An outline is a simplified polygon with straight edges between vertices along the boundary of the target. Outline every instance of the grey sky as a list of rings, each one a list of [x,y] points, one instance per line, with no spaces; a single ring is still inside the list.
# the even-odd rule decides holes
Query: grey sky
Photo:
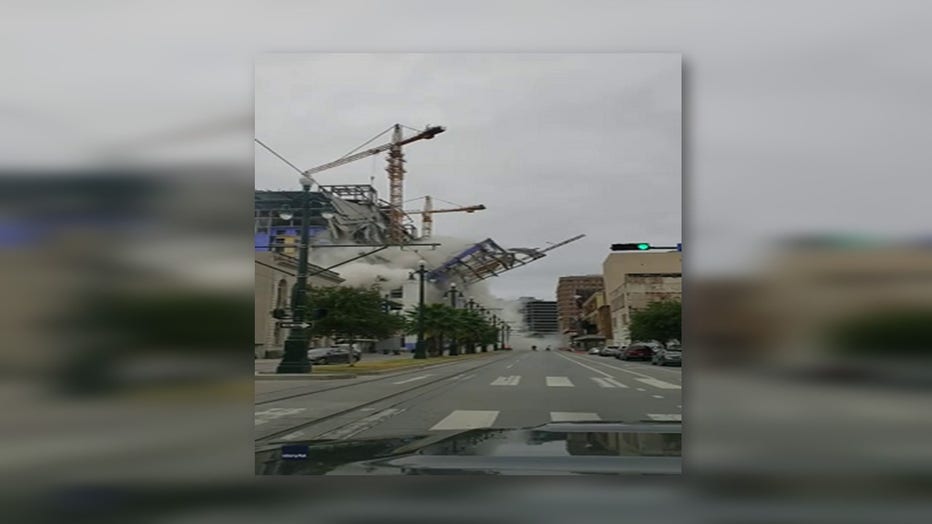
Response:
[[[492,280],[492,290],[501,297],[533,296],[552,298],[559,275],[599,273],[610,243],[624,241],[678,242],[681,238],[681,64],[679,54],[285,54],[263,55],[256,62],[256,135],[303,169],[336,159],[396,122],[422,129],[427,124],[447,126],[447,131],[431,141],[416,142],[406,148],[405,200],[427,195],[464,205],[483,203],[488,210],[472,214],[436,214],[434,234],[477,240],[490,237],[506,247],[542,247],[584,232],[587,238],[551,252],[546,258]],[[315,177],[323,184],[367,183],[373,176],[381,197],[388,199],[384,154],[321,173]],[[271,155],[256,148],[256,187],[264,189],[295,188],[296,174]],[[408,203],[407,209],[420,209],[422,201]],[[445,202],[435,201],[435,208],[450,207]]]

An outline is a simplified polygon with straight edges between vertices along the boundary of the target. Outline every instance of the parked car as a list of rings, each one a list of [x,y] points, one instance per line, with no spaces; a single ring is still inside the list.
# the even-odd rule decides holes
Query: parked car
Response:
[[[588,353],[590,355],[599,355],[601,351],[601,348],[597,347],[594,347],[590,349],[589,348]]]
[[[613,357],[619,354],[621,350],[620,346],[606,346],[600,351],[599,356],[611,356]]]
[[[663,366],[670,365],[681,366],[681,347],[670,347],[668,348],[660,348],[655,351],[651,360],[651,364]]]
[[[654,351],[649,345],[643,344],[632,344],[626,348],[619,358],[622,360],[631,361],[637,360],[644,361],[649,361],[652,359]]]
[[[347,347],[324,347],[322,348],[316,348],[308,350],[308,358],[313,365],[324,365],[338,363],[350,363],[350,355],[352,351],[353,362],[358,362],[361,358],[361,351]]]

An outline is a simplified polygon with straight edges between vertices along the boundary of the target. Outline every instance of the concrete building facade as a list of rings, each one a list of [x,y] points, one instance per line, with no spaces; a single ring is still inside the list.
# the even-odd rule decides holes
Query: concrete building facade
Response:
[[[604,290],[594,293],[583,305],[583,309],[584,319],[587,325],[594,327],[594,334],[604,337],[604,341],[609,342],[613,341],[613,334],[610,307],[606,299]]]
[[[603,263],[603,273],[605,284],[605,297],[610,309],[612,338],[615,345],[626,345],[632,343],[629,328],[632,313],[644,308],[651,303],[664,300],[682,301],[682,252],[623,252],[610,254]]]
[[[519,301],[521,305],[521,312],[524,323],[525,331],[529,336],[537,336],[550,335],[558,333],[559,329],[557,317],[557,302],[541,300],[530,297],[522,297]]]

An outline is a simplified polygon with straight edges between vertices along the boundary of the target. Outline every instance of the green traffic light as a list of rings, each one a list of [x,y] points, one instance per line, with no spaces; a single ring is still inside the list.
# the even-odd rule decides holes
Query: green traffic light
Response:
[[[637,244],[637,249],[640,250],[646,250],[650,249],[650,245],[646,243],[641,243]]]

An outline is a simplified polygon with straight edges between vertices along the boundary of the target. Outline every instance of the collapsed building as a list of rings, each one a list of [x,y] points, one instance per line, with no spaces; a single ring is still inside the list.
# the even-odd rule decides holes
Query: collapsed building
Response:
[[[344,279],[346,285],[377,285],[385,294],[387,300],[401,305],[395,309],[399,313],[416,308],[419,298],[419,284],[410,274],[419,259],[427,260],[430,272],[425,276],[429,283],[426,295],[427,302],[439,302],[452,284],[490,309],[500,305],[480,282],[544,258],[549,251],[584,237],[579,235],[541,249],[524,247],[505,248],[490,238],[471,243],[453,242],[436,243],[441,249],[422,249],[414,246],[425,245],[410,217],[404,216],[402,242],[392,242],[392,205],[379,198],[375,187],[361,184],[321,186],[310,194],[308,227],[311,249],[311,263],[334,272]],[[255,250],[297,259],[302,221],[303,191],[255,190],[254,228]],[[378,349],[393,349],[411,345],[412,341],[400,337],[393,340],[380,342]],[[369,249],[387,245],[398,246],[387,250]],[[524,323],[516,310],[514,322]]]

